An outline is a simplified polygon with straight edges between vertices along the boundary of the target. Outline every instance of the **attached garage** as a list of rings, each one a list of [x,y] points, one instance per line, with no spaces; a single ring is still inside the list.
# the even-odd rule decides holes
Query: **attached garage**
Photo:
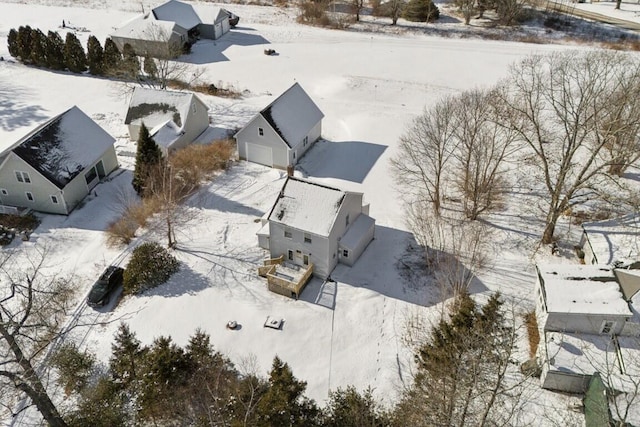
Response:
[[[273,159],[272,148],[270,147],[246,142],[246,157],[247,161],[253,162],[271,167],[273,166]]]

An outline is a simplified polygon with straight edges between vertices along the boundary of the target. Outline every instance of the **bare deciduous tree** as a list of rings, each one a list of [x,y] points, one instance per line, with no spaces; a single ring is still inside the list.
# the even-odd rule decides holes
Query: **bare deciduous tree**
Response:
[[[454,112],[460,104],[454,97],[446,97],[437,103],[433,108],[423,111],[422,115],[416,118],[411,126],[400,139],[400,152],[391,161],[391,166],[397,183],[403,187],[404,191],[410,198],[409,202],[416,201],[427,201],[432,204],[434,213],[439,216],[443,194],[443,181],[445,169],[459,140],[454,138],[457,125],[455,121]]]
[[[48,394],[41,372],[37,368],[60,332],[62,322],[69,308],[72,292],[70,285],[67,281],[54,277],[47,277],[42,273],[47,251],[41,250],[38,255],[28,259],[29,267],[22,264],[18,267],[10,264],[11,257],[2,260],[0,282],[3,293],[0,299],[0,395],[6,408],[13,406],[3,398],[15,397],[17,392],[25,393],[50,426],[62,426],[66,425]]]
[[[568,52],[532,56],[513,66],[506,86],[501,92],[501,100],[511,113],[504,121],[533,152],[537,167],[548,193],[546,223],[542,238],[543,243],[552,243],[557,221],[562,213],[569,208],[584,201],[584,194],[595,186],[595,181],[615,165],[624,169],[625,156],[611,156],[606,148],[615,145],[612,141],[612,135],[620,135],[635,125],[625,121],[638,121],[615,110],[627,111],[626,103],[638,102],[638,98],[630,100],[622,94],[629,89],[628,80],[637,81],[639,72],[638,61],[623,53],[607,51],[590,51],[586,53]]]
[[[464,25],[469,25],[470,20],[477,10],[476,4],[476,0],[455,0],[455,4],[458,8],[458,10],[462,13],[464,20]]]

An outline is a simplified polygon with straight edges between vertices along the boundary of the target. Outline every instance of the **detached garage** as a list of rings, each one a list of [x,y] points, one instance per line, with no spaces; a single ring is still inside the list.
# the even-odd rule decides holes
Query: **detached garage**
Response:
[[[239,158],[248,161],[276,168],[283,169],[296,164],[299,160],[320,136],[321,132],[321,122],[324,115],[299,84],[296,83],[286,91],[253,118],[234,137],[237,143]]]

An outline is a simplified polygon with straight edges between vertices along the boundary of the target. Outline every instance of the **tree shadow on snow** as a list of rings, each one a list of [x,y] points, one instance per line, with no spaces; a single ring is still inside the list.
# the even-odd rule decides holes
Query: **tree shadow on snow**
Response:
[[[305,176],[323,178],[335,178],[358,183],[362,183],[370,171],[374,166],[387,147],[382,145],[358,141],[344,141],[336,142],[319,139],[301,160],[297,167]]]
[[[184,263],[180,265],[180,270],[171,276],[169,280],[155,288],[145,291],[143,295],[149,297],[153,296],[172,297],[178,297],[184,295],[194,295],[209,287],[210,283],[207,277],[196,272],[187,267],[186,267]]]
[[[40,123],[51,117],[45,113],[45,109],[38,105],[34,105],[23,102],[26,98],[27,100],[32,91],[26,88],[14,85],[10,85],[5,82],[0,82],[0,129],[7,131],[13,131],[23,127],[27,128]]]
[[[374,239],[352,267],[339,264],[331,274],[331,279],[337,282],[336,286],[314,285],[304,291],[301,299],[331,308],[335,308],[335,301],[339,293],[339,288],[343,286],[362,287],[390,298],[396,299],[423,306],[432,306],[442,302],[442,292],[434,279],[432,272],[427,269],[424,260],[423,251],[416,242],[412,233],[383,226],[376,225]],[[472,294],[488,291],[487,287],[476,277],[471,277],[469,290]],[[458,268],[464,269],[459,274],[472,274],[460,264]]]

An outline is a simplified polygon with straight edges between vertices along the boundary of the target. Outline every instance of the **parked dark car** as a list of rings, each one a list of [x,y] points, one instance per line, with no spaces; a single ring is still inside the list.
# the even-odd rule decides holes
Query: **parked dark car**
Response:
[[[104,306],[108,303],[112,292],[122,284],[124,269],[116,266],[108,266],[99,278],[94,284],[87,298],[87,304],[92,307]]]

